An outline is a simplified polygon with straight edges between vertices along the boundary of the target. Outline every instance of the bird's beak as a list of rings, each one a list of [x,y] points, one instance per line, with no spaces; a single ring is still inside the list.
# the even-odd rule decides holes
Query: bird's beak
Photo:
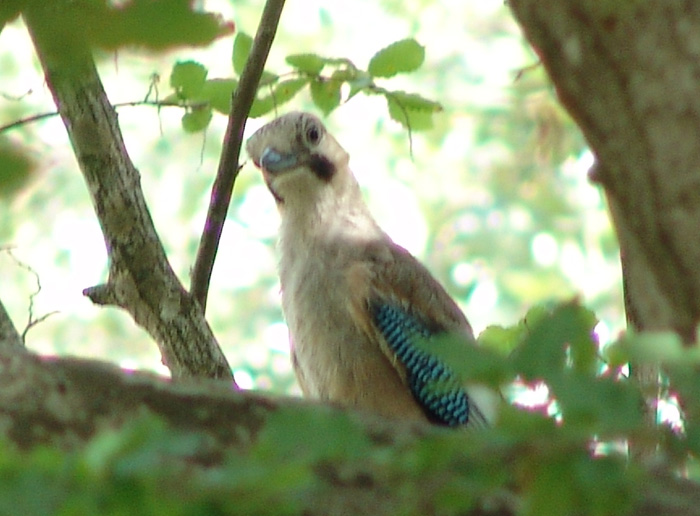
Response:
[[[266,147],[262,152],[260,160],[260,167],[265,171],[271,173],[278,173],[290,169],[298,164],[298,159],[296,155],[292,154],[283,154],[270,147]]]

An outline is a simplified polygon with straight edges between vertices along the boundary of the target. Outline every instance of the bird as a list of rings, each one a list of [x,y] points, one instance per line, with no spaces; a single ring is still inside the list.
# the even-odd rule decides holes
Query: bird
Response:
[[[428,422],[449,427],[489,427],[494,416],[494,394],[476,386],[465,386],[446,362],[429,352],[429,340],[448,334],[458,334],[470,345],[475,344],[472,328],[459,307],[427,269],[405,249],[394,242],[378,225],[364,201],[359,184],[349,166],[349,155],[314,114],[304,112],[291,112],[277,118],[258,129],[247,141],[246,150],[254,165],[260,169],[264,180],[276,203],[280,216],[278,250],[282,308],[289,329],[292,365],[304,396],[394,419]]]

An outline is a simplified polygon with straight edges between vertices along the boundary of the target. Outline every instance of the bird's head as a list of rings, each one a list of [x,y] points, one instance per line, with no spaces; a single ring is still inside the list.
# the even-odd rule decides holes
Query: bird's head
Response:
[[[280,208],[284,206],[285,210],[295,205],[301,207],[317,204],[323,198],[342,195],[349,184],[355,184],[355,180],[348,168],[349,155],[329,133],[318,118],[312,114],[300,112],[292,112],[276,119],[267,124],[254,133],[247,142],[246,151],[256,166],[262,170],[265,181]]]

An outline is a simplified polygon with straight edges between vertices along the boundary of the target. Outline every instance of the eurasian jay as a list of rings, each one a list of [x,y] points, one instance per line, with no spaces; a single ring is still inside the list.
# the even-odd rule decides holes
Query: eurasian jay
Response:
[[[293,112],[278,118],[259,129],[247,142],[247,153],[260,170],[281,214],[279,271],[282,293],[282,306],[289,329],[293,367],[304,395],[394,418],[428,421],[449,426],[488,426],[492,398],[476,388],[463,386],[447,364],[414,344],[419,340],[450,332],[461,334],[469,343],[474,341],[472,330],[465,316],[443,288],[409,252],[393,242],[376,223],[363,200],[359,186],[349,167],[349,155],[326,129],[318,118],[308,113]]]

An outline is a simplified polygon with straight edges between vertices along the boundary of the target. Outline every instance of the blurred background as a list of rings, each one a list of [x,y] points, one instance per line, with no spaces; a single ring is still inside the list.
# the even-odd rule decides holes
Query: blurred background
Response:
[[[351,155],[351,165],[380,224],[393,238],[423,261],[461,305],[477,333],[490,325],[514,325],[533,304],[578,297],[600,317],[596,332],[603,343],[616,336],[624,321],[617,245],[599,189],[589,183],[587,174],[593,160],[578,129],[558,105],[554,91],[503,2],[471,0],[356,0],[352,2],[305,1],[287,3],[267,68],[281,75],[289,68],[283,60],[288,54],[309,52],[350,59],[363,68],[375,52],[397,40],[413,36],[426,47],[426,62],[418,72],[386,80],[389,87],[419,94],[444,105],[431,130],[411,135],[389,118],[383,98],[358,95],[332,113],[324,122]],[[155,343],[121,309],[94,307],[81,290],[106,280],[107,264],[103,237],[61,121],[55,116],[16,127],[4,134],[12,146],[29,154],[36,169],[18,185],[0,185],[0,282],[0,296],[20,332],[26,326],[30,308],[35,318],[56,311],[26,334],[27,347],[39,353],[101,358],[128,368],[146,368],[166,374]],[[287,331],[281,311],[274,247],[278,222],[276,207],[257,170],[248,162],[239,177],[212,280],[207,316],[241,386],[279,392],[298,392],[289,361]],[[186,287],[202,228],[227,120],[217,114],[206,133],[188,134],[181,129],[181,108],[119,107],[119,119],[130,156],[139,170],[151,212],[173,266]],[[160,99],[169,94],[168,77],[174,62],[195,59],[209,68],[209,78],[231,77],[232,37],[202,49],[182,49],[161,54],[137,50],[97,54],[99,69],[112,103],[144,100],[155,77]],[[26,30],[19,19],[0,32],[0,126],[55,109]],[[235,22],[237,29],[254,35],[264,2],[209,0],[202,7]],[[278,111],[314,110],[307,90]],[[248,121],[248,135],[272,117]]]

